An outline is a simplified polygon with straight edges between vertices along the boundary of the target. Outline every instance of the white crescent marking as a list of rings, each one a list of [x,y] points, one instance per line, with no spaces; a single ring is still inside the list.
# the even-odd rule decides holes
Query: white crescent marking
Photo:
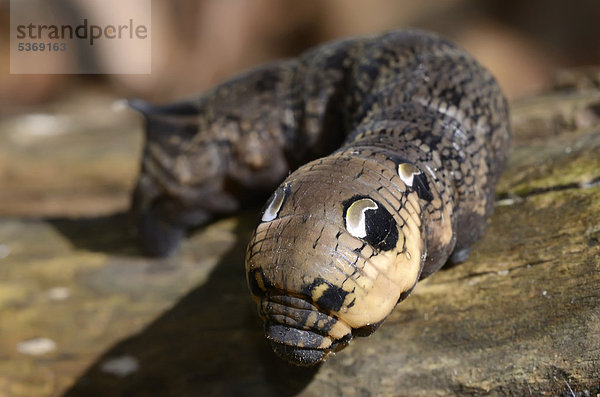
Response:
[[[263,222],[268,222],[276,219],[281,208],[282,207],[285,195],[285,188],[280,188],[275,192],[273,197],[263,214],[261,220]]]
[[[349,206],[346,213],[346,229],[353,237],[363,238],[367,235],[366,231],[365,214],[366,210],[374,210],[378,208],[377,202],[376,204],[372,199],[365,198],[356,201]]]

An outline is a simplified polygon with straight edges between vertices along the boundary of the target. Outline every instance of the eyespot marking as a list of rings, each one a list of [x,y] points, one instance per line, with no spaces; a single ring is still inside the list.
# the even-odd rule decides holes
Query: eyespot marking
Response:
[[[285,184],[277,189],[270,200],[263,213],[261,220],[263,222],[268,222],[276,219],[289,193],[289,185]]]
[[[403,182],[409,187],[416,191],[419,198],[428,201],[434,200],[430,190],[427,179],[424,173],[415,166],[411,164],[406,163],[402,163],[398,165],[398,174]]]
[[[355,201],[346,209],[345,214],[347,231],[354,237],[363,238],[367,236],[366,225],[366,217],[365,212],[368,210],[375,210],[379,208],[377,204],[372,200],[368,198],[364,198]]]
[[[422,173],[418,168],[411,164],[406,163],[402,163],[398,165],[398,173],[401,179],[408,187],[412,187],[414,180],[415,175]]]
[[[375,248],[386,251],[393,249],[396,245],[398,241],[399,233],[397,225],[395,220],[388,210],[379,203],[372,199],[367,197],[356,196],[344,203],[344,213],[346,230],[353,236],[362,239]]]

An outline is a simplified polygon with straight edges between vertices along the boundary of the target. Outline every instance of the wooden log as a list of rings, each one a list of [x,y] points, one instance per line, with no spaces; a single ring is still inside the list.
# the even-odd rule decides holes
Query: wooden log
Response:
[[[211,225],[188,238],[178,256],[164,260],[143,258],[135,246],[121,202],[114,205],[116,213],[85,218],[47,218],[32,220],[6,216],[0,223],[0,395],[12,396],[199,395],[403,396],[460,395],[596,395],[600,394],[600,157],[600,91],[588,87],[581,90],[561,91],[511,104],[515,143],[509,167],[500,183],[497,206],[484,238],[476,244],[468,262],[439,272],[418,285],[413,295],[397,307],[378,332],[354,343],[318,368],[298,368],[285,364],[270,351],[245,283],[243,264],[245,245],[257,217],[252,211]],[[118,192],[126,193],[136,166],[132,161],[130,170],[115,176],[112,169],[93,168],[105,181],[115,177]],[[26,155],[20,164],[2,162],[1,185],[10,171],[29,164]],[[112,156],[124,156],[116,149],[102,157],[109,163]],[[81,177],[65,167],[64,179]],[[0,140],[11,131],[0,130]],[[131,145],[131,157],[138,149]]]

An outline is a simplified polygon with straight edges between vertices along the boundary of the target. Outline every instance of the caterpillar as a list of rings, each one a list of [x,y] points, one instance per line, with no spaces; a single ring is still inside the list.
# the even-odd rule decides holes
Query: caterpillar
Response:
[[[297,365],[316,365],[345,347],[354,337],[372,334],[397,304],[409,295],[417,283],[450,261],[460,263],[468,258],[470,245],[482,235],[493,208],[496,183],[506,162],[510,143],[507,101],[494,77],[472,57],[447,40],[423,31],[398,31],[377,35],[341,40],[322,45],[295,57],[261,66],[220,85],[194,99],[170,105],[156,106],[135,99],[130,105],[146,116],[146,137],[140,175],[133,195],[132,208],[144,247],[153,255],[172,255],[186,230],[235,211],[272,191],[246,251],[247,283],[264,323],[266,337],[277,355]]]

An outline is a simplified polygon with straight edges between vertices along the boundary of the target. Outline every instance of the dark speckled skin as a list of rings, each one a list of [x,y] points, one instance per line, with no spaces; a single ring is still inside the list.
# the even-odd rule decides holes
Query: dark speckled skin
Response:
[[[131,102],[148,117],[148,132],[140,178],[134,194],[133,206],[144,245],[151,254],[167,255],[173,252],[186,229],[234,211],[282,183],[265,207],[262,219],[248,247],[246,262],[249,286],[265,321],[265,333],[277,353],[295,364],[310,365],[322,361],[345,346],[354,337],[372,333],[396,305],[411,292],[417,281],[439,269],[454,252],[454,260],[466,260],[469,246],[481,236],[493,207],[495,186],[506,161],[510,139],[507,102],[494,78],[475,60],[448,41],[424,32],[406,31],[330,43],[307,52],[296,58],[269,64],[227,82],[196,99],[176,105],[153,107],[141,102]]]

